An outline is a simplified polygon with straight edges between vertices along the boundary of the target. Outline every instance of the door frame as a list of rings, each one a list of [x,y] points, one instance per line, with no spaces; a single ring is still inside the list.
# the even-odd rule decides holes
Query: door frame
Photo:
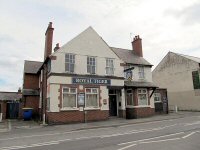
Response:
[[[119,100],[118,100],[118,90],[115,90],[116,92],[115,94],[109,94],[109,91],[110,89],[108,91],[108,96],[109,96],[109,106],[110,106],[110,96],[111,96],[113,95],[116,96],[116,111],[117,111],[117,114],[116,117],[118,117],[119,112],[118,112],[119,110],[118,109],[119,109],[119,106],[118,106],[119,104],[118,103],[119,103]],[[110,107],[109,107],[109,111],[110,111]],[[110,112],[109,112],[109,116],[110,116]],[[114,90],[114,89],[113,90]]]

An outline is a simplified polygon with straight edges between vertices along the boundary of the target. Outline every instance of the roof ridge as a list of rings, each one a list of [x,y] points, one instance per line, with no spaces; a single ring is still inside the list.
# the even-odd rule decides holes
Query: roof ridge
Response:
[[[37,62],[44,63],[42,61],[38,61],[30,60],[23,60],[26,62]]]
[[[115,47],[111,47],[110,45],[110,48],[114,48],[126,50],[133,50],[131,49],[121,48]]]

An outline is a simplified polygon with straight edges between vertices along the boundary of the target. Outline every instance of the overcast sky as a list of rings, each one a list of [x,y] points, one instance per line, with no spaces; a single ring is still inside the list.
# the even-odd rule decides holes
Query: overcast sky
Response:
[[[44,45],[45,33],[47,26],[50,21],[53,22],[54,32],[54,45],[59,42],[61,46],[84,30],[89,26],[92,26],[103,39],[111,46],[131,49],[131,37],[138,35],[142,38],[143,46],[143,53],[145,58],[155,67],[167,53],[169,51],[175,52],[188,55],[200,57],[200,0],[13,0],[0,0],[0,71],[0,91],[17,91],[18,87],[22,87],[24,60],[31,60],[42,61],[44,53]]]

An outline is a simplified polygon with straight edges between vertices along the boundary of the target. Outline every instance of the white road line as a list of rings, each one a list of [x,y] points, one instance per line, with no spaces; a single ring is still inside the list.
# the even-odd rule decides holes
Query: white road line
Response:
[[[119,149],[117,150],[123,150],[137,145],[138,144],[133,144]]]
[[[195,121],[197,122],[189,123],[187,123],[183,126],[188,126],[200,124],[200,121]]]
[[[155,143],[168,141],[179,140],[182,138],[173,138],[171,139],[166,139],[162,140],[152,141],[141,142],[138,144],[144,144]]]
[[[191,132],[191,133],[187,135],[182,137],[184,139],[189,137],[196,133],[197,132]]]
[[[171,134],[160,136],[155,137],[151,138],[144,139],[133,141],[123,143],[117,144],[120,145],[124,145],[138,142],[146,141],[160,138],[166,137],[173,136],[181,134],[184,134],[184,132],[179,132],[177,133]]]

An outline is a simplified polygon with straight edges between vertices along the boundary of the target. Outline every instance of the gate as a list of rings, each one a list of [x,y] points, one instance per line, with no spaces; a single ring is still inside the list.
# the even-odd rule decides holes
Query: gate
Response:
[[[19,103],[17,102],[7,102],[7,106],[6,117],[8,119],[17,119],[19,115]]]

